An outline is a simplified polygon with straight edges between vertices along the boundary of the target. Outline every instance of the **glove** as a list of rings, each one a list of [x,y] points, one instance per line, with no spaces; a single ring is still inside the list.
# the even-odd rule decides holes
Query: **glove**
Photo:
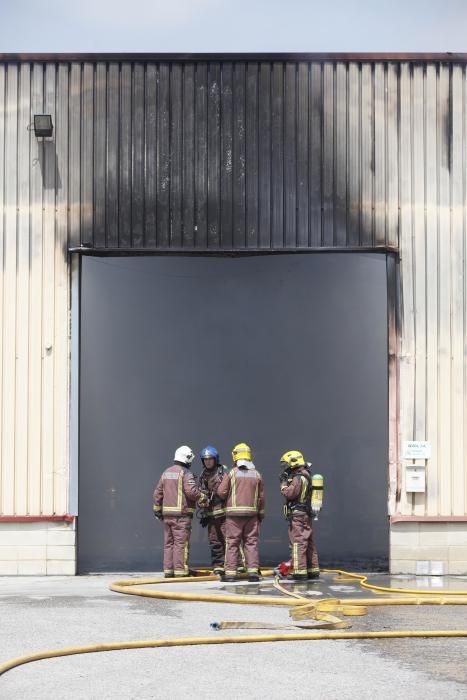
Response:
[[[152,512],[154,513],[155,518],[159,520],[160,521],[162,521],[163,517],[161,512],[157,511]]]
[[[258,514],[258,519],[259,523],[263,523],[262,522],[264,519],[264,514]]]
[[[288,482],[289,476],[289,474],[286,469],[280,474],[279,478],[280,484]]]
[[[209,516],[205,515],[202,515],[199,522],[200,522],[201,527],[206,528],[209,523]]]

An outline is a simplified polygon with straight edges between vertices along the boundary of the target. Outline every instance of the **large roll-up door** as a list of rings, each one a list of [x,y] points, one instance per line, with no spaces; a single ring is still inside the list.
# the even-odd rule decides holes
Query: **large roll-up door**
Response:
[[[388,560],[387,494],[388,448],[386,257],[375,253],[298,254],[243,257],[168,257],[84,258],[82,263],[80,389],[79,557],[79,571],[154,570],[162,568],[162,528],[152,515],[150,497],[161,472],[171,461],[175,447],[188,443],[197,453],[207,442],[218,446],[223,462],[230,465],[230,450],[235,443],[246,440],[254,449],[254,460],[266,481],[267,507],[261,534],[261,559],[269,564],[288,557],[287,527],[283,518],[278,479],[280,454],[289,449],[300,449],[325,478],[325,508],[315,528],[322,562],[378,567]],[[191,550],[191,563],[208,563],[209,554],[205,531],[194,526]],[[198,459],[193,471],[201,472]]]

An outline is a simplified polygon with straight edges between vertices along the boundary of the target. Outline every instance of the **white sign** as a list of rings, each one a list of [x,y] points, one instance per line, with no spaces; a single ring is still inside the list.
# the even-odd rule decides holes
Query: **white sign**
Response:
[[[426,441],[405,441],[403,444],[403,457],[407,459],[429,459],[431,456],[431,446],[430,442]]]

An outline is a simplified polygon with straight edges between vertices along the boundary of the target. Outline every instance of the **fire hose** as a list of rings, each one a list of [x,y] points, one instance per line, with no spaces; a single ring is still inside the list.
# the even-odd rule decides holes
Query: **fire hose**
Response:
[[[368,607],[377,606],[412,605],[467,605],[467,591],[439,591],[435,597],[430,590],[417,590],[383,587],[368,583],[368,577],[339,570],[323,570],[327,573],[337,574],[339,581],[350,579],[359,581],[361,586],[376,592],[401,595],[406,597],[374,598],[323,598],[313,601],[282,587],[276,578],[274,586],[285,596],[249,596],[154,590],[143,586],[170,583],[216,581],[220,578],[215,575],[204,575],[204,569],[200,575],[178,579],[152,578],[123,580],[111,583],[109,587],[112,591],[125,594],[162,599],[200,602],[246,604],[289,607],[289,614],[293,621],[308,619],[318,621],[319,625],[313,624],[273,625],[269,623],[224,622],[212,623],[212,629],[320,629],[331,630],[326,632],[303,631],[286,634],[268,634],[201,637],[115,642],[47,650],[10,659],[0,665],[0,675],[16,667],[35,661],[80,654],[131,649],[247,643],[305,641],[348,639],[442,638],[454,638],[467,637],[467,630],[411,630],[350,632],[333,630],[351,627],[349,623],[332,614],[337,613],[346,616],[367,614]],[[273,574],[272,570],[261,570],[264,577]]]

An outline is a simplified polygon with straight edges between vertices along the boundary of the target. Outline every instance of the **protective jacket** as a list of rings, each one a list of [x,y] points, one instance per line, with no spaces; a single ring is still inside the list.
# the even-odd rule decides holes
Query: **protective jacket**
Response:
[[[168,516],[192,516],[195,510],[196,502],[201,498],[202,494],[191,471],[185,465],[176,462],[164,471],[158,483],[153,495],[153,509],[155,513],[161,513]]]
[[[264,516],[264,489],[263,480],[261,474],[254,468],[249,469],[235,466],[230,472],[224,475],[220,484],[217,489],[217,494],[219,498],[226,501],[225,510],[227,516],[250,516],[257,515],[261,520]]]
[[[288,480],[282,482],[280,487],[282,495],[287,499],[287,505],[293,515],[309,514],[309,508],[311,484],[311,479],[308,470],[302,467],[298,467],[290,471]]]
[[[223,499],[216,493],[224,475],[229,473],[228,467],[220,464],[211,469],[204,468],[199,478],[198,484],[201,490],[207,495],[209,503],[202,511],[207,516],[216,518],[225,517],[225,499]]]
[[[293,574],[302,577],[312,577],[319,573],[319,562],[314,537],[312,522],[310,514],[311,476],[306,467],[298,467],[292,470],[288,470],[288,478],[283,480],[280,487],[281,493],[287,500],[287,509],[290,514],[288,532],[292,556]]]

